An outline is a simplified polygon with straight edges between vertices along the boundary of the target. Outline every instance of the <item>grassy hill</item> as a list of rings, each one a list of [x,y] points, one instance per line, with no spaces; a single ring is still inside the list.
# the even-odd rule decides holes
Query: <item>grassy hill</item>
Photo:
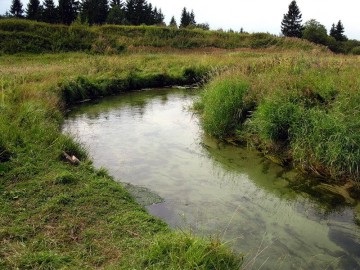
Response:
[[[288,38],[281,38],[265,33],[258,33],[254,34],[214,31],[208,31],[200,29],[178,29],[169,27],[147,26],[119,26],[111,25],[95,26],[91,27],[75,23],[70,26],[49,24],[26,20],[10,19],[2,19],[0,22],[0,52],[7,54],[21,53],[26,52],[35,53],[54,52],[83,51],[95,53],[106,53],[111,54],[118,53],[129,47],[158,47],[162,48],[166,47],[182,49],[201,48],[220,48],[225,49],[248,48],[258,49],[263,48],[275,48],[288,50],[291,49],[308,51],[314,49],[326,50],[325,47],[320,47],[304,40]]]

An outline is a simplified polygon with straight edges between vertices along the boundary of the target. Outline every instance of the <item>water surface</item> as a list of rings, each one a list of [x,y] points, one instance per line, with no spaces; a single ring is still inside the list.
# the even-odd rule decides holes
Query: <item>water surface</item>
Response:
[[[216,236],[228,242],[232,247],[245,254],[245,265],[247,269],[360,269],[360,229],[354,222],[354,206],[335,206],[319,202],[317,197],[290,188],[288,179],[293,178],[295,173],[273,164],[254,151],[218,142],[206,136],[201,130],[198,117],[189,110],[198,90],[173,90],[159,89],[131,93],[105,99],[98,103],[83,105],[70,114],[64,125],[64,131],[72,134],[85,144],[97,167],[105,167],[117,180],[148,188],[165,200],[161,203],[146,206],[149,212],[163,219],[174,228],[190,229],[199,234]]]

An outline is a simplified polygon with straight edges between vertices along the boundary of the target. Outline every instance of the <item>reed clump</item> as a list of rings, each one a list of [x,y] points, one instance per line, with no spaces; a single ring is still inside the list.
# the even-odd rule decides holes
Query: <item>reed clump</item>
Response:
[[[208,98],[206,89],[199,106],[202,110],[203,126],[211,134],[220,138],[236,135],[240,140],[244,140],[268,153],[279,155],[283,158],[284,163],[290,163],[304,171],[313,174],[329,181],[343,182],[350,179],[356,183],[360,180],[359,170],[360,158],[360,138],[357,132],[360,126],[358,101],[360,97],[360,83],[355,74],[359,73],[359,59],[355,57],[338,57],[326,55],[320,55],[316,61],[311,57],[303,55],[298,57],[262,59],[250,64],[248,68],[240,67],[232,70],[225,80],[220,79],[218,84],[213,89],[213,96],[223,96],[221,102],[213,102],[217,99]],[[241,80],[246,82],[248,90],[244,92],[239,88],[235,94],[226,92],[233,88],[228,84],[233,80]],[[234,119],[234,112],[244,110],[244,104],[250,104],[250,112],[245,114],[246,118],[241,121]],[[220,119],[216,125],[220,129],[215,132],[208,128],[214,125],[207,112],[214,114],[213,119],[219,118],[223,121],[229,121],[229,125],[223,125]],[[229,104],[237,103],[231,111],[227,109]],[[240,101],[233,97],[237,95],[241,96]]]

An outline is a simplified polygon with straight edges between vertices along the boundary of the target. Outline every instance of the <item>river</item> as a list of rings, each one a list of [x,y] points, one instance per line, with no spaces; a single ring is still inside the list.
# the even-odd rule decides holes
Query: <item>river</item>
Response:
[[[307,179],[301,179],[294,171],[290,171],[272,163],[257,152],[245,147],[238,147],[216,141],[203,133],[198,116],[189,109],[199,90],[190,89],[155,89],[125,94],[82,105],[70,112],[63,126],[63,131],[71,134],[87,147],[96,167],[105,167],[114,178],[124,183],[130,183],[132,188],[137,187],[154,192],[164,200],[158,203],[143,203],[150,213],[163,219],[173,228],[192,231],[196,234],[220,238],[233,248],[244,254],[244,265],[246,269],[360,269],[360,229],[354,220],[355,205],[339,204],[335,200],[322,201],[313,192],[309,193],[303,188],[294,187],[294,179],[300,178],[295,183],[306,183]]]

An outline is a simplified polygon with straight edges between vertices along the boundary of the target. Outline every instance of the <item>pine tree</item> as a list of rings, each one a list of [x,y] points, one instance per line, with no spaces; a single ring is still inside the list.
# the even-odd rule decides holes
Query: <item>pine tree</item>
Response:
[[[332,26],[330,30],[329,35],[335,38],[336,34],[336,28],[335,24],[332,24]]]
[[[189,25],[189,21],[188,14],[186,7],[184,7],[182,11],[180,22],[180,27],[183,28]]]
[[[129,24],[134,24],[134,23],[136,19],[135,4],[135,0],[127,0],[125,6],[125,12],[126,20],[127,20]]]
[[[157,24],[162,24],[164,19],[164,17],[161,11],[156,8],[156,6],[154,9],[151,3],[148,4],[146,0],[127,0],[125,7],[126,20],[127,20],[129,24],[136,25],[144,24],[148,25]]]
[[[57,11],[53,0],[44,0],[43,4],[42,21],[49,23],[56,23],[58,20],[57,15]]]
[[[23,11],[24,13],[23,6],[20,0],[13,0],[12,3],[12,4],[10,8],[10,14],[13,16],[18,18],[22,18],[23,16]]]
[[[70,24],[76,19],[78,11],[79,4],[77,1],[73,0],[59,0],[58,11],[58,15],[60,23],[66,24],[68,25]]]
[[[174,16],[173,15],[170,21],[169,26],[172,27],[177,28],[177,23]]]
[[[336,26],[337,39],[335,40],[342,41],[346,41],[347,39],[347,38],[344,34],[344,27],[341,21],[342,20],[339,20]]]
[[[125,13],[124,9],[123,4],[120,0],[112,0],[110,3],[110,7],[111,7],[108,14],[106,22],[110,24],[115,24],[119,25],[122,24],[126,24],[126,20]]]
[[[112,8],[116,6],[122,8],[123,6],[123,4],[121,0],[111,0],[110,5],[111,9]]]
[[[27,19],[34,20],[39,20],[41,19],[42,11],[42,7],[39,0],[30,0],[27,7],[26,14]]]
[[[106,19],[107,18],[109,9],[108,8],[108,1],[106,0],[83,0],[81,4],[81,17],[82,21],[87,21],[90,25],[97,24],[101,24],[105,23]]]
[[[294,0],[290,3],[288,13],[284,15],[283,19],[281,23],[281,30],[284,35],[284,36],[301,38],[302,34],[302,24],[301,26],[302,19],[302,15],[299,9],[295,0]]]
[[[195,15],[192,9],[191,13],[190,11],[189,13],[185,7],[184,7],[182,11],[181,18],[180,27],[182,28],[192,26],[196,26]]]
[[[153,24],[159,25],[164,24],[164,14],[163,16],[162,12],[160,8],[159,10],[155,7],[151,14],[152,14]]]
[[[193,11],[193,9],[189,15],[190,21],[190,25],[196,25],[195,15]]]
[[[343,34],[344,32],[344,27],[340,19],[335,27],[335,24],[332,24],[332,27],[330,31],[330,36],[334,37],[336,41],[346,41],[347,39],[347,37]]]

